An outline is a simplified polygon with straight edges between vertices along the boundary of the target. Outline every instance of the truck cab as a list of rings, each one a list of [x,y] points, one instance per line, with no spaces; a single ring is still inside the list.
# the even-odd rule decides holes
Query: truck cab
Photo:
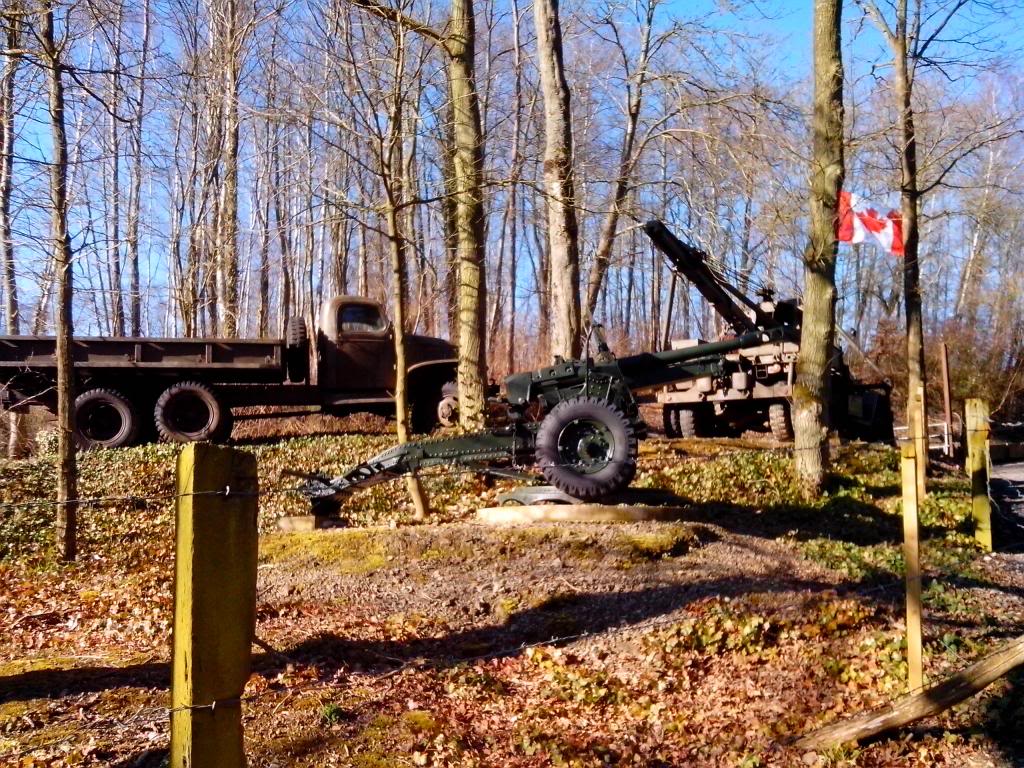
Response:
[[[329,410],[355,410],[362,406],[371,411],[378,404],[385,406],[393,403],[396,380],[394,328],[381,305],[369,298],[357,296],[338,296],[324,302],[321,308],[316,340],[318,382],[324,407]],[[415,430],[423,431],[436,416],[436,407],[444,387],[455,380],[457,362],[455,346],[441,339],[408,333],[406,337],[406,353],[408,388]]]

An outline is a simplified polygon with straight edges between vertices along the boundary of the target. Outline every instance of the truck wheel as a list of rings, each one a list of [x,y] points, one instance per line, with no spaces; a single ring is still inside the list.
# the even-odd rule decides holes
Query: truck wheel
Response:
[[[176,383],[163,392],[157,400],[154,412],[156,428],[162,439],[169,442],[185,443],[199,441],[213,441],[225,439],[230,431],[231,418],[229,410],[222,405],[209,387],[199,382],[186,382]]]
[[[541,423],[537,434],[536,461],[548,482],[565,493],[585,501],[592,501],[625,488],[635,476],[638,449],[636,433],[633,426],[619,409],[595,398],[580,397],[561,402],[553,408]]]
[[[437,420],[440,425],[444,427],[452,427],[457,425],[459,420],[459,403],[457,382],[451,381],[444,384],[441,389],[441,398],[437,405]]]
[[[308,380],[310,372],[309,345],[307,328],[303,317],[290,317],[286,321],[284,359],[286,374],[289,382],[300,383]]]
[[[75,399],[74,428],[74,435],[77,445],[84,450],[95,448],[116,448],[125,446],[134,442],[139,432],[139,420],[135,409],[131,402],[117,391],[101,388],[89,389]]]
[[[677,406],[679,435],[684,438],[698,438],[710,436],[712,416],[707,407],[699,406]]]
[[[667,438],[677,438],[681,437],[678,406],[671,404],[667,404],[663,406],[663,421],[664,433]]]
[[[773,436],[777,441],[784,442],[790,441],[794,438],[791,419],[790,410],[788,403],[779,402],[777,403],[771,403],[768,410],[770,430]]]

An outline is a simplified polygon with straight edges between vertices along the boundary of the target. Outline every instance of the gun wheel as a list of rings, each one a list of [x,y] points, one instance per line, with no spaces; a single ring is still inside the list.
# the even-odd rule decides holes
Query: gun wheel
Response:
[[[595,398],[580,397],[561,402],[543,419],[537,433],[536,460],[547,481],[563,492],[584,501],[592,501],[621,490],[629,485],[635,473],[638,449],[635,428],[619,409]]]

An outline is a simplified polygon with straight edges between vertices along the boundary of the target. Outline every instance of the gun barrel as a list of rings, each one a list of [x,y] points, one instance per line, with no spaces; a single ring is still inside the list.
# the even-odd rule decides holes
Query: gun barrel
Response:
[[[693,370],[683,370],[683,363],[694,362],[699,367],[704,362],[736,350],[756,346],[770,340],[775,334],[771,332],[756,331],[743,334],[734,338],[680,349],[639,354],[619,359],[619,368],[631,388],[644,388],[668,383],[695,376]]]

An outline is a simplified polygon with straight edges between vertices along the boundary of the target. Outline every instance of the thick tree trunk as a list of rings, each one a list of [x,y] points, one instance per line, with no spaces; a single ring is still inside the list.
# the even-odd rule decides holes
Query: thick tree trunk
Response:
[[[67,173],[68,163],[61,53],[54,40],[54,17],[52,0],[43,0],[40,36],[49,90],[49,106],[53,151],[50,182],[51,230],[54,269],[57,285],[57,299],[55,308],[58,445],[57,498],[58,505],[56,538],[58,553],[66,561],[75,560],[77,553],[77,474],[73,428],[74,383],[71,344],[73,332],[72,299],[73,290],[71,242],[68,227]]]
[[[449,73],[455,146],[453,161],[455,200],[455,228],[457,235],[459,303],[458,314],[458,374],[460,424],[463,429],[474,431],[482,428],[484,417],[486,373],[485,323],[486,297],[484,224],[485,211],[482,196],[483,142],[474,64],[475,25],[472,0],[453,0],[451,18],[445,44],[449,54]]]
[[[550,354],[573,358],[578,357],[581,349],[581,330],[578,227],[573,167],[573,153],[570,96],[564,70],[558,0],[534,0],[534,15],[537,37],[538,60],[544,103],[545,144],[544,153],[544,178],[550,254],[550,301],[551,305]]]
[[[843,70],[841,54],[841,0],[814,0],[814,64],[815,76],[810,208],[810,239],[804,253],[805,279],[801,341],[792,406],[795,437],[795,466],[798,477],[808,493],[815,495],[820,491],[828,462],[828,427],[829,365],[834,349],[835,321],[835,268],[837,251],[836,228],[839,192],[844,176],[843,119]]]

